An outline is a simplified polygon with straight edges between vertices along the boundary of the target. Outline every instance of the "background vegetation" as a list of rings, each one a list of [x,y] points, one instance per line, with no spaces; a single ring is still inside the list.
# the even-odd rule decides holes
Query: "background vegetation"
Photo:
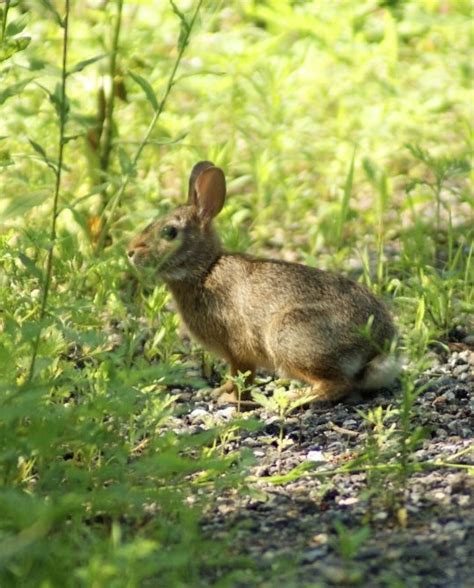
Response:
[[[235,585],[256,562],[242,561],[229,544],[203,537],[198,524],[213,495],[231,487],[246,491],[246,454],[227,451],[226,439],[258,424],[245,419],[195,434],[177,433],[172,426],[182,410],[176,388],[209,386],[209,376],[222,368],[178,337],[176,316],[167,307],[168,296],[161,285],[138,286],[129,276],[124,252],[128,239],[156,215],[183,201],[189,170],[198,159],[210,159],[227,171],[230,196],[219,221],[225,246],[343,271],[361,280],[390,301],[398,321],[407,363],[396,428],[359,454],[373,465],[393,458],[394,468],[385,475],[409,475],[411,451],[419,437],[409,421],[416,392],[413,382],[425,364],[429,345],[442,343],[457,324],[466,328],[473,309],[472,268],[473,202],[469,182],[472,141],[472,32],[469,0],[365,1],[244,0],[224,1],[91,0],[84,2],[5,0],[0,3],[0,579],[1,586],[121,586],[158,585],[168,586]],[[371,414],[376,429],[384,426],[380,415]]]

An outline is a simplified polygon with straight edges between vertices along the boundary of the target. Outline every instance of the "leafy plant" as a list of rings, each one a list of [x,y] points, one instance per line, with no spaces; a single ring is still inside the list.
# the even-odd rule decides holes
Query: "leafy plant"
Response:
[[[270,413],[277,415],[279,432],[278,439],[278,473],[281,469],[281,457],[285,444],[284,434],[285,430],[285,419],[292,411],[308,403],[311,398],[310,394],[305,394],[304,388],[301,394],[297,393],[293,399],[286,389],[282,387],[277,387],[273,392],[272,396],[269,397],[257,391],[252,391],[252,398]]]
[[[370,536],[370,530],[366,527],[362,527],[355,532],[351,532],[341,521],[336,520],[334,525],[337,535],[337,548],[342,558],[346,564],[350,563],[357,555],[361,547]]]
[[[341,557],[344,565],[344,577],[339,579],[344,583],[351,585],[360,585],[363,581],[363,576],[355,560],[364,544],[370,536],[370,529],[366,525],[354,531],[346,527],[339,519],[334,522],[334,527],[336,531],[336,536],[333,543],[335,548]]]

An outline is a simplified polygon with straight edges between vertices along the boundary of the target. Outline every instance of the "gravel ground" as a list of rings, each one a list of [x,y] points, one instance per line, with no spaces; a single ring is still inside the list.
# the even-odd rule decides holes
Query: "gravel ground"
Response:
[[[378,460],[379,467],[389,467],[397,450],[396,414],[390,412],[397,407],[401,390],[382,391],[358,404],[321,404],[298,409],[283,419],[261,407],[244,414],[246,418],[253,417],[261,425],[258,431],[238,431],[227,440],[227,451],[246,450],[253,458],[247,492],[227,491],[216,497],[201,521],[205,534],[214,539],[232,536],[234,555],[246,557],[250,567],[235,580],[235,587],[275,586],[275,577],[279,577],[281,586],[310,587],[353,586],[381,587],[466,588],[474,586],[474,489],[473,464],[474,394],[474,350],[472,336],[463,335],[443,349],[433,351],[433,365],[415,382],[419,393],[413,406],[411,426],[424,431],[412,455],[412,461],[422,466],[410,473],[405,483],[394,471],[383,474],[378,470],[364,468],[371,461],[355,465],[353,460],[362,453],[369,454],[374,444],[382,443],[384,458]],[[216,405],[207,392],[182,391],[178,392],[186,414],[174,420],[174,427],[192,433],[233,420],[236,407]],[[363,416],[371,410],[377,415],[377,407],[384,408],[386,419],[379,436]],[[276,384],[270,381],[260,387],[266,393],[271,392]],[[349,464],[352,471],[340,471]]]

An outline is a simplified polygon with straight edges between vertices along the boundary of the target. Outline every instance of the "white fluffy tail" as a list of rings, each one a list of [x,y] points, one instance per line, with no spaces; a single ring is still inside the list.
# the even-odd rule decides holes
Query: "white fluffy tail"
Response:
[[[390,386],[398,376],[401,370],[401,361],[396,357],[392,355],[378,355],[367,364],[362,375],[362,379],[358,382],[357,387],[363,390],[372,390]]]

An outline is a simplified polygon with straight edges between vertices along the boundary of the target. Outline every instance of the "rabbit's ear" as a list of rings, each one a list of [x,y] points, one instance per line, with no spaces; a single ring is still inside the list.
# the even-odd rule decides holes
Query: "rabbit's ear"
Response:
[[[201,172],[198,176],[195,183],[196,199],[196,205],[199,216],[205,223],[209,223],[221,210],[224,204],[226,192],[226,183],[223,171],[217,167],[210,167]]]
[[[214,167],[213,163],[209,161],[201,161],[194,165],[192,169],[189,180],[188,197],[188,205],[196,205],[196,193],[195,186],[196,180],[201,173],[205,170],[209,168]]]

